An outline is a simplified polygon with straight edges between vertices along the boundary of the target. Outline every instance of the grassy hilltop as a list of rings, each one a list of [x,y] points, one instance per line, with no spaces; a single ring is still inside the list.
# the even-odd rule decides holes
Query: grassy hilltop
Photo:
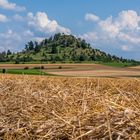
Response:
[[[58,33],[58,34],[53,35],[55,36],[45,39],[41,42],[40,43],[35,41],[36,42],[31,41],[29,42],[25,45],[25,49],[20,52],[16,53],[11,53],[10,49],[6,52],[1,52],[0,55],[0,62],[13,63],[61,63],[82,63],[80,62],[89,63],[93,63],[91,62],[98,63],[102,63],[113,66],[127,66],[136,65],[140,62],[134,61],[136,60],[131,60],[120,58],[114,55],[111,55],[99,50],[94,48],[88,43],[84,40],[79,38],[77,38],[72,35],[67,35]]]

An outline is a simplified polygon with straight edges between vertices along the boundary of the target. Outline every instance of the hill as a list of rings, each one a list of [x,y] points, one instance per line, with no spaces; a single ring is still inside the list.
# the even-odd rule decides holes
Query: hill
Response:
[[[16,53],[11,53],[10,49],[6,52],[4,52],[0,53],[0,62],[9,62],[11,61],[16,63],[37,62],[44,62],[53,63],[57,62],[66,63],[73,63],[78,62],[76,63],[85,62],[94,62],[107,63],[105,62],[127,63],[126,66],[129,62],[129,65],[135,65],[140,63],[134,60],[130,60],[118,57],[114,55],[111,55],[99,50],[94,48],[88,43],[84,40],[80,38],[76,38],[76,37],[72,35],[68,35],[57,33],[59,34],[55,34],[54,36],[47,39],[45,39],[41,42],[40,43],[35,41],[36,42],[31,41],[29,42],[25,45],[25,49],[20,52]]]

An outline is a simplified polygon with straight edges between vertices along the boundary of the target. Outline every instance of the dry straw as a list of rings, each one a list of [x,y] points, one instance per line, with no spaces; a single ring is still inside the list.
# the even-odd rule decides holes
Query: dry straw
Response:
[[[5,75],[0,75],[0,139],[9,140],[78,140],[140,140],[140,79],[109,79],[101,78],[103,79],[95,78],[67,78],[55,77],[27,76]]]

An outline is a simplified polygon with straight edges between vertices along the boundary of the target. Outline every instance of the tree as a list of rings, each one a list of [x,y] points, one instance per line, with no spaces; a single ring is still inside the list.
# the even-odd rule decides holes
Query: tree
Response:
[[[58,52],[57,49],[56,45],[54,44],[53,43],[51,53],[54,54],[56,54]]]
[[[6,52],[4,51],[0,53],[0,62],[6,62],[7,60],[6,56]]]
[[[87,44],[85,40],[82,40],[81,42],[81,46],[83,49],[87,48]]]
[[[83,54],[81,54],[79,58],[79,61],[84,61],[88,58]]]
[[[38,42],[35,41],[34,45],[35,43],[34,48],[35,53],[38,53],[40,51],[41,47],[38,43]]]
[[[58,39],[61,37],[61,33],[58,33],[54,35],[54,41],[60,40]]]
[[[7,55],[11,55],[12,53],[9,49],[7,52]]]
[[[25,50],[28,51],[34,50],[34,45],[33,41],[28,42],[25,46]]]
[[[48,43],[52,42],[53,39],[52,36],[48,39]]]
[[[28,51],[29,51],[28,45],[26,43],[25,45],[25,50]]]

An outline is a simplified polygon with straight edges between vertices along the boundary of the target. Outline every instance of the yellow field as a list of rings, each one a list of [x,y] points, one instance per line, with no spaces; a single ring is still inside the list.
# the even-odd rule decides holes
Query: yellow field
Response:
[[[121,79],[95,78],[74,78],[54,77],[32,76],[10,75],[0,75],[0,139],[9,140],[56,140],[110,140],[139,140],[140,138],[140,80],[133,78],[126,79],[122,78]]]

